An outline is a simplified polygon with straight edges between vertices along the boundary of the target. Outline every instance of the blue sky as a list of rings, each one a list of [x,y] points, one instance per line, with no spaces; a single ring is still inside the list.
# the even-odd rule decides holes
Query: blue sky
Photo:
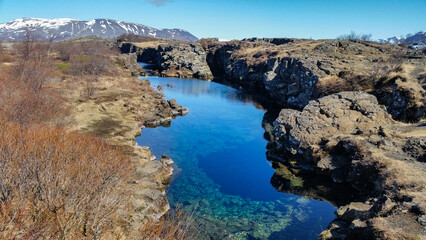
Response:
[[[139,23],[158,28],[181,28],[189,31],[198,37],[217,37],[225,39],[239,39],[249,37],[290,37],[319,39],[324,38],[334,38],[339,35],[353,31],[360,33],[371,33],[374,39],[404,35],[426,30],[426,0],[380,0],[376,1],[368,0],[349,1],[343,0],[236,0],[130,0],[126,1],[108,0],[0,0],[0,23],[23,17],[59,18],[64,17],[86,20],[97,18],[106,18]]]

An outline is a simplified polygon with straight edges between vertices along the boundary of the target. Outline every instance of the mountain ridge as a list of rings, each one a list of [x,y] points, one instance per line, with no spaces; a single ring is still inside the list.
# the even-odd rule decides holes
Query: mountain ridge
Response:
[[[40,18],[26,18],[19,18],[9,22],[0,24],[0,39],[7,40],[19,40],[23,38],[27,29],[31,29],[43,40],[49,40],[58,41],[76,37],[93,36],[97,36],[105,38],[115,38],[122,34],[126,34],[131,33],[143,36],[150,36],[159,38],[183,40],[193,42],[199,39],[187,31],[178,28],[166,29],[160,29],[147,26],[142,24],[120,21],[112,19],[100,18],[87,21],[69,18],[56,18],[52,19]]]
[[[397,37],[397,36],[386,38],[388,39],[380,39],[377,41],[381,43],[396,44],[410,43],[417,42],[426,42],[426,31],[420,31],[412,35],[408,35],[407,37]]]

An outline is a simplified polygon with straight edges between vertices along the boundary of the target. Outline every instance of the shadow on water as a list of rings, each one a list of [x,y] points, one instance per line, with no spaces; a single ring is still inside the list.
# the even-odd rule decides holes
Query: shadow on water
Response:
[[[167,99],[177,98],[178,103],[190,109],[189,114],[174,120],[168,126],[149,129],[143,129],[141,136],[136,139],[139,145],[149,146],[154,154],[158,157],[165,154],[171,157],[180,169],[169,189],[167,196],[172,205],[183,204],[185,209],[198,208],[194,214],[199,225],[198,239],[316,239],[318,235],[334,218],[335,207],[326,200],[338,205],[346,200],[337,195],[336,200],[328,198],[335,186],[320,182],[314,175],[307,175],[303,172],[296,172],[277,162],[268,161],[265,152],[272,121],[279,111],[271,111],[270,105],[260,104],[253,95],[213,82],[183,79],[148,77],[154,88],[158,85],[164,86],[163,92]]]

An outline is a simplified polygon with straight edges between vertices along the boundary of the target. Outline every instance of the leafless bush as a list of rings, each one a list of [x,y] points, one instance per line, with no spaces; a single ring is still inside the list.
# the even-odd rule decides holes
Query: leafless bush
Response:
[[[51,76],[53,71],[53,67],[52,60],[49,58],[48,53],[50,46],[50,44],[46,42],[37,41],[37,37],[33,31],[26,29],[24,40],[19,42],[15,44],[14,49],[18,60],[13,66],[10,70],[9,76],[19,82],[26,84],[28,88],[32,89],[33,91],[38,92],[42,89],[44,84]]]
[[[85,55],[118,55],[119,53],[118,49],[107,46],[105,43],[99,41],[87,42],[82,42],[64,41],[62,42],[54,43],[52,48],[56,51],[60,60],[65,61],[69,61],[72,56]]]
[[[54,43],[53,49],[57,52],[58,56],[59,59],[63,61],[69,61],[71,56],[71,55],[75,54],[76,51],[79,52],[78,49],[76,49],[76,45],[72,43],[64,42],[57,42],[59,43]]]
[[[87,76],[85,79],[85,85],[86,83],[85,89],[88,97],[90,97],[94,96],[96,87],[95,86],[95,82],[97,82],[97,80],[96,76]]]
[[[118,55],[119,53],[118,49],[113,47],[110,47],[104,43],[99,41],[93,41],[91,42],[87,42],[79,43],[81,50],[81,54],[90,55]]]
[[[101,55],[80,55],[76,56],[72,56],[70,60],[70,72],[72,75],[79,76],[85,82],[86,86],[86,91],[88,96],[93,96],[95,92],[95,87],[94,83],[97,82],[98,76],[110,71],[114,67],[109,58]]]
[[[377,79],[384,79],[388,78],[391,73],[396,73],[401,71],[402,70],[402,66],[404,62],[404,55],[402,51],[399,51],[392,55],[389,59],[385,60],[381,60],[374,63],[370,74],[372,78]]]
[[[174,209],[164,216],[158,221],[149,221],[144,227],[141,231],[140,235],[140,239],[147,240],[155,240],[159,239],[166,240],[176,240],[191,239],[195,237],[197,226],[195,226],[195,220],[194,222],[193,212],[187,212],[179,205]]]
[[[92,75],[97,76],[108,71],[112,66],[112,65],[108,57],[105,57],[101,55],[76,55],[78,56],[73,56],[70,60],[71,65],[71,69],[70,69],[72,74],[81,77],[85,75]]]
[[[348,34],[341,35],[336,38],[338,40],[356,40],[371,41],[372,39],[372,34],[358,34],[353,31],[352,31]]]
[[[20,60],[15,64],[11,67],[9,75],[15,80],[25,84],[28,88],[33,90],[35,92],[40,92],[46,82],[52,77],[53,71],[53,64],[51,60],[46,57],[40,57],[40,58],[28,60],[26,61]]]
[[[31,89],[28,89],[26,85],[16,81],[8,77],[0,78],[0,116],[5,120],[12,121],[23,125],[47,123],[61,124],[68,113],[68,108],[64,105],[65,99],[57,93],[51,90],[43,89],[39,92],[35,92]]]
[[[26,129],[12,123],[0,122],[0,238],[45,239],[82,239],[89,238],[96,239],[109,232],[113,231],[120,217],[117,210],[127,199],[126,189],[122,186],[126,180],[129,165],[127,160],[119,153],[98,140],[75,132],[67,133],[62,129],[43,127]]]
[[[20,58],[24,61],[29,61],[31,57],[32,58],[35,51],[34,51],[37,46],[38,41],[38,37],[33,29],[26,28],[24,34],[22,41],[15,43],[15,51]]]

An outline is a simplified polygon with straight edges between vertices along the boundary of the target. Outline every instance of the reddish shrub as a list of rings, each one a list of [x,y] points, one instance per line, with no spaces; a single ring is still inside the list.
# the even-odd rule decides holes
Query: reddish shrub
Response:
[[[26,239],[44,238],[79,239],[89,237],[94,239],[114,230],[114,226],[119,219],[118,209],[127,199],[126,191],[123,185],[128,174],[129,161],[118,152],[95,138],[73,132],[67,133],[63,129],[50,127],[24,128],[16,124],[0,121],[0,233],[4,237],[13,238],[18,237]]]

